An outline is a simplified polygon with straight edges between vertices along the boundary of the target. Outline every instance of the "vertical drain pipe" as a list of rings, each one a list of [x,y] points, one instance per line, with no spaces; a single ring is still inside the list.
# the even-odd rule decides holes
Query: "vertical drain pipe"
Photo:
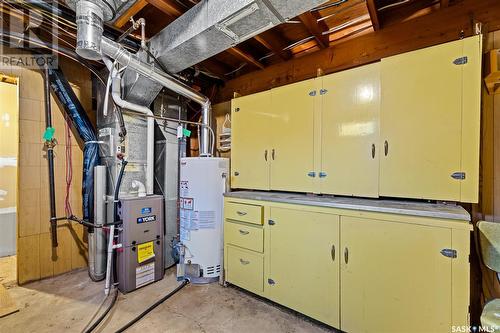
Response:
[[[55,145],[52,135],[48,136],[44,135],[45,142],[44,144],[47,151],[49,186],[50,214],[50,222],[52,247],[58,247],[57,230],[57,220],[56,213],[55,192],[54,169],[54,158],[53,149]],[[44,86],[45,102],[45,111],[46,133],[52,131],[52,122],[51,107],[50,92],[49,71],[46,63],[44,68],[45,76]]]

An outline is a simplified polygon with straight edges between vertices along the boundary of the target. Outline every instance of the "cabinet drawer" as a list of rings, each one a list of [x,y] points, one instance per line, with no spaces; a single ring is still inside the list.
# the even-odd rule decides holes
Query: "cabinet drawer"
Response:
[[[226,269],[227,277],[227,281],[252,292],[259,293],[263,293],[263,255],[230,246],[226,246],[227,256],[227,265]]]
[[[255,224],[262,225],[262,218],[263,206],[235,203],[231,202],[227,202],[225,208],[225,219],[232,219],[236,220]]]
[[[245,248],[251,250],[259,252],[263,252],[263,229],[259,227],[230,222],[226,221],[224,227],[224,236],[226,243]]]

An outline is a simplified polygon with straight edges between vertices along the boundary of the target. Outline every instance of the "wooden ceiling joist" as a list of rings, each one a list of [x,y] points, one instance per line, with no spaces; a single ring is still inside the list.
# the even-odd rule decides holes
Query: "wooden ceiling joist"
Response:
[[[472,36],[473,28],[470,19],[472,15],[477,21],[488,25],[491,31],[500,29],[500,7],[497,0],[464,0],[454,5],[411,20],[385,27],[377,32],[370,32],[343,42],[335,43],[332,47],[314,52],[299,58],[269,66],[263,70],[247,73],[227,82],[219,94],[218,101],[225,101],[230,100],[235,92],[241,95],[246,95],[291,83],[315,77],[319,69],[327,74],[377,61],[385,57],[459,39],[462,32],[467,36]]]
[[[175,2],[170,1],[166,0],[146,0],[147,2],[163,12],[164,13],[175,18],[176,18],[182,15],[184,11],[182,7],[181,7]]]
[[[130,7],[114,22],[114,26],[118,28],[122,28],[130,19],[131,17],[135,15],[145,7],[148,3],[146,0],[139,0],[136,2]]]
[[[377,8],[375,2],[375,0],[366,0],[366,3],[367,7],[371,20],[373,28],[375,31],[380,29],[380,23]],[[445,0],[440,0],[443,1]]]
[[[299,14],[299,19],[303,24],[309,32],[310,34],[314,36],[317,43],[319,47],[323,49],[329,47],[328,36],[323,35],[324,30],[320,26],[317,21],[317,18],[310,12],[306,12],[300,15]]]
[[[265,67],[262,63],[257,60],[251,55],[250,54],[245,52],[238,48],[234,47],[229,49],[228,48],[227,52],[255,66],[261,69],[264,69]]]
[[[268,30],[254,37],[257,41],[269,50],[280,57],[280,58],[284,60],[288,60],[291,58],[291,54],[289,50],[283,50],[287,45],[287,44],[283,37],[279,35],[274,30]]]

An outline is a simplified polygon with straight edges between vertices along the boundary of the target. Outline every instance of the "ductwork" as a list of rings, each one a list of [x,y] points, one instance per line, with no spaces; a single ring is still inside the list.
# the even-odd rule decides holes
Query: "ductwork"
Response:
[[[315,7],[325,2],[325,0],[205,0],[200,2],[149,40],[149,51],[156,57],[169,72],[176,73],[215,55],[283,22]],[[147,78],[129,71],[124,75],[125,93],[125,98],[136,103],[147,105],[151,104],[161,89],[161,85],[156,84]],[[147,61],[149,56],[144,51],[137,53],[140,59]]]

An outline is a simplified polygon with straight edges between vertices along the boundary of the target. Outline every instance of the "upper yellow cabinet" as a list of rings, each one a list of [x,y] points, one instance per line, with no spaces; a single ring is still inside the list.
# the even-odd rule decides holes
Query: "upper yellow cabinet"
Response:
[[[233,188],[248,188],[252,189],[312,192],[313,188],[314,169],[313,162],[313,145],[314,89],[315,80],[309,80],[232,100],[232,128],[231,179]]]
[[[481,74],[480,70],[481,44],[480,35],[470,38],[436,46],[383,59],[381,63],[381,79],[380,146],[384,148],[380,161],[380,196],[402,197],[471,202],[478,202],[478,190],[480,101],[480,90]]]
[[[478,202],[481,75],[481,35],[468,38],[383,59],[376,63],[273,89],[266,92],[234,99],[232,106],[232,188],[238,188],[303,192],[366,197],[393,197],[470,202]]]
[[[269,145],[269,135],[271,128],[271,123],[273,115],[270,113],[271,97],[271,91],[263,92],[235,99],[232,102],[232,139],[231,162],[231,183],[233,187],[242,188],[249,188],[265,190],[269,190],[269,162],[270,158]]]
[[[319,174],[320,192],[344,195],[378,197],[378,192],[379,154],[381,150],[378,146],[379,136],[380,77],[380,62],[350,70],[341,72],[326,76],[322,79],[321,138],[321,170]]]
[[[315,79],[305,81],[281,87],[271,90],[271,106],[270,111],[272,115],[271,142],[270,146],[271,158],[271,168],[270,181],[271,189],[276,190],[308,192],[313,192],[313,180],[315,176],[313,162],[314,143],[313,138],[314,107]]]

